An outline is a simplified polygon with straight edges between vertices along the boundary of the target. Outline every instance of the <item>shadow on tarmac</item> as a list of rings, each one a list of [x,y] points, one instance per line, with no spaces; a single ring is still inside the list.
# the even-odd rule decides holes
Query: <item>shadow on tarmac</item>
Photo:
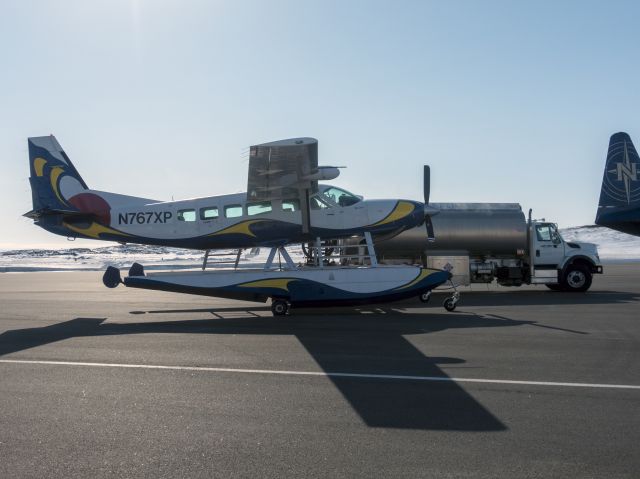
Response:
[[[573,305],[613,304],[628,303],[640,301],[640,294],[629,292],[607,291],[590,291],[581,293],[552,291],[544,289],[539,291],[523,290],[493,291],[482,291],[477,289],[471,292],[462,291],[460,304],[467,306],[511,306],[548,305],[552,306]],[[432,297],[432,301],[439,301],[440,295],[436,294]],[[475,288],[482,288],[476,284]],[[442,301],[446,296],[441,296]]]
[[[426,334],[453,328],[511,327],[537,324],[532,321],[519,321],[497,316],[460,313],[444,313],[412,314],[389,308],[364,308],[363,312],[374,312],[368,315],[350,309],[339,315],[336,311],[310,310],[308,315],[296,310],[296,316],[282,318],[256,317],[256,313],[269,313],[269,308],[244,308],[192,309],[188,310],[136,311],[131,314],[194,313],[208,313],[216,316],[205,319],[166,321],[147,321],[132,323],[103,323],[108,318],[77,318],[49,326],[8,331],[0,334],[0,356],[72,338],[114,335],[170,333],[175,334],[209,334],[294,335],[326,373],[343,372],[361,374],[394,375],[448,378],[438,364],[464,364],[464,359],[426,356],[406,339],[405,335]],[[383,379],[379,378],[351,378],[328,376],[334,384],[369,427],[427,430],[482,431],[502,431],[507,427],[455,382]],[[244,312],[244,317],[220,318],[221,314]]]

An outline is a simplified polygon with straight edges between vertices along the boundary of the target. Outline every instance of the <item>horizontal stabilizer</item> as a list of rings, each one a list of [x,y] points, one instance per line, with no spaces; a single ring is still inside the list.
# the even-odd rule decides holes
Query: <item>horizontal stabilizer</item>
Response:
[[[63,216],[86,217],[88,218],[94,216],[94,215],[88,213],[75,210],[53,209],[45,208],[36,210],[32,210],[22,215],[25,217],[36,220],[45,216]]]

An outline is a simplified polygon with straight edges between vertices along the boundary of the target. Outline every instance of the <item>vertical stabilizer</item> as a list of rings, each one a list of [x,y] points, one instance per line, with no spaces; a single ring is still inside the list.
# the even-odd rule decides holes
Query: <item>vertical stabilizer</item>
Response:
[[[597,224],[621,231],[633,234],[640,234],[640,159],[628,133],[620,132],[611,135],[603,177],[602,185],[596,220]]]
[[[33,207],[33,212],[52,210],[73,210],[77,209],[67,200],[72,197],[88,189],[86,184],[54,136],[43,136],[28,138],[30,173],[30,182],[32,191]]]

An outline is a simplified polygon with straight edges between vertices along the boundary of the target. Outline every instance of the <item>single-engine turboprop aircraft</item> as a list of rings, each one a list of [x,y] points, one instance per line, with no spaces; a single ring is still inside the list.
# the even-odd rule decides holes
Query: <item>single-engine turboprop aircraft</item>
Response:
[[[342,189],[327,185],[319,186],[317,181],[336,179],[340,167],[318,166],[318,143],[314,138],[298,138],[251,146],[247,193],[165,202],[89,189],[68,157],[53,136],[29,138],[30,176],[34,208],[24,215],[46,230],[62,236],[206,250],[203,270],[145,274],[143,266],[134,263],[123,281],[119,269],[109,266],[102,279],[106,286],[115,287],[122,283],[129,287],[179,292],[263,302],[271,298],[273,315],[286,315],[290,307],[347,305],[383,302],[418,296],[425,302],[433,289],[450,279],[449,272],[413,266],[377,266],[372,236],[391,237],[403,231],[426,223],[427,235],[432,236],[430,210],[422,203],[409,200],[365,200]],[[205,271],[210,249],[245,248],[271,246],[271,253],[263,269],[238,271]],[[325,267],[322,241],[333,241],[355,235],[364,235],[371,267]],[[311,258],[317,267],[295,265],[284,247],[288,243],[316,242]],[[277,250],[285,258],[286,266],[275,270],[271,267]],[[429,169],[425,166],[424,189],[427,204],[429,191]],[[452,311],[459,297],[457,291],[444,305]]]
[[[312,138],[297,138],[251,146],[247,193],[174,201],[162,201],[95,190],[89,188],[53,135],[28,138],[33,209],[24,215],[35,220],[35,224],[53,233],[72,238],[84,238],[204,250],[264,246],[276,247],[315,239],[340,238],[368,232],[374,235],[391,235],[421,224],[426,220],[423,203],[409,200],[365,200],[337,187],[318,187],[318,180],[331,180],[339,175],[338,167],[318,166],[318,142]]]

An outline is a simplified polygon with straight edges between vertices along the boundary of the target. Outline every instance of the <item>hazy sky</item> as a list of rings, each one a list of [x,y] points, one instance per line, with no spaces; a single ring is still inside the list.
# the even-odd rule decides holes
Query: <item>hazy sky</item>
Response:
[[[432,165],[432,201],[518,202],[538,216],[557,221],[561,227],[593,223],[609,136],[623,129],[640,144],[640,57],[640,2],[539,1],[278,1],[98,0],[54,1],[3,0],[0,6],[0,68],[1,247],[53,244],[71,246],[65,239],[45,232],[20,215],[32,208],[28,176],[27,137],[54,133],[90,188],[166,200],[245,191],[248,145],[297,136],[318,137],[321,164],[343,164],[349,166],[334,183],[370,198],[422,198],[422,163]],[[101,245],[88,241],[76,245]]]

